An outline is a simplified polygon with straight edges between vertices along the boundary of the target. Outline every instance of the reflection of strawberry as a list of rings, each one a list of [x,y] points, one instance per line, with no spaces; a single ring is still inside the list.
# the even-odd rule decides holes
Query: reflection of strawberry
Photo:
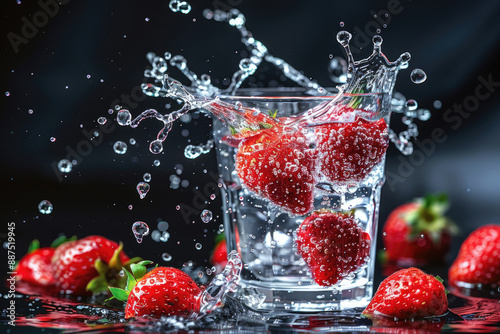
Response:
[[[38,248],[39,245],[38,240],[34,240],[31,244],[28,254],[22,257],[17,266],[16,271],[17,272],[16,279],[33,284],[43,286],[49,286],[55,284],[51,262],[52,257],[54,253],[54,248],[50,247]]]
[[[448,310],[448,303],[445,289],[441,281],[432,275],[428,275],[419,269],[415,268],[408,268],[396,272],[385,279],[380,285],[377,291],[367,307],[361,314],[368,317],[385,316],[400,319],[417,319],[426,317],[443,315]]]
[[[320,170],[324,176],[326,181],[332,183],[353,181],[358,182],[365,178],[368,173],[373,169],[373,167],[382,161],[388,146],[388,134],[387,125],[383,119],[376,121],[368,121],[356,116],[356,119],[352,122],[327,123],[315,127],[315,133],[317,137],[317,151],[322,163]],[[345,108],[346,114],[353,109]]]
[[[306,218],[297,230],[297,237],[296,241],[298,250],[305,261],[317,284],[324,286],[330,286],[335,284],[344,278],[349,274],[354,272],[366,262],[366,258],[369,256],[370,242],[370,236],[357,224],[356,220],[352,214],[339,213],[335,213],[327,211],[316,211]]]
[[[383,241],[386,252],[387,259],[392,262],[406,263],[411,265],[418,264],[423,264],[442,261],[449,250],[451,237],[456,229],[455,225],[447,217],[443,216],[448,207],[448,200],[445,194],[438,195],[429,195],[424,198],[414,200],[413,202],[399,206],[390,214],[383,228]]]
[[[146,269],[143,265],[151,263],[148,261],[143,261],[138,264],[131,265],[131,272],[125,271],[128,277],[126,290],[110,287],[113,296],[119,300],[127,301],[125,312],[125,318],[150,316],[154,317],[180,315],[187,316],[194,312],[198,312],[200,307],[200,295],[202,291],[191,278],[189,275],[178,269],[170,267],[158,267],[146,274]]]
[[[484,286],[500,286],[500,225],[487,225],[479,228],[472,232],[463,243],[455,260],[449,270],[448,277],[450,285],[459,287],[465,284],[481,284]]]
[[[247,188],[289,212],[296,214],[304,214],[312,210],[314,180],[313,173],[315,164],[313,155],[306,138],[301,130],[289,130],[277,127],[264,130],[254,136],[246,138],[240,143],[236,156],[236,168],[238,175]]]
[[[122,246],[115,242],[101,236],[90,236],[85,238],[64,243],[55,250],[52,260],[56,287],[65,293],[77,295],[87,295],[93,292],[106,291],[108,283],[107,280],[109,275],[116,276],[124,263],[130,260],[122,251]]]
[[[226,243],[225,239],[217,243],[213,251],[212,255],[210,259],[212,264],[216,267],[217,271],[218,272],[219,272],[226,266],[227,262],[227,250]]]

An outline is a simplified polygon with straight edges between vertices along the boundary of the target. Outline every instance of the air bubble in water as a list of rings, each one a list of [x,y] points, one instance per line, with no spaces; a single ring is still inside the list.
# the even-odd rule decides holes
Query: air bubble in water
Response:
[[[113,146],[115,153],[120,154],[125,154],[127,150],[127,145],[125,142],[121,141],[117,141]]]
[[[151,174],[149,173],[145,173],[143,176],[143,180],[146,182],[150,182],[151,180]]]
[[[38,205],[38,209],[40,213],[45,214],[50,214],[53,210],[53,206],[51,202],[47,200],[42,200]]]
[[[140,221],[137,221],[132,225],[132,229],[134,236],[139,244],[140,243],[141,243],[144,236],[147,236],[149,233],[149,229],[148,225],[144,222]]]
[[[427,78],[427,76],[425,72],[421,69],[415,69],[411,72],[410,77],[413,83],[420,84],[424,82]]]
[[[136,187],[138,194],[139,192],[140,199],[142,199],[146,196],[150,189],[150,185],[148,183],[144,182],[139,182]]]
[[[194,159],[198,157],[203,153],[203,149],[199,146],[191,145],[187,145],[184,151],[184,156],[189,159]]]
[[[210,222],[212,220],[213,216],[212,212],[210,210],[206,209],[204,210],[203,210],[200,216],[203,222],[206,223]]]
[[[157,167],[160,166],[160,160],[157,159],[153,161],[153,165]]]
[[[62,173],[67,173],[71,172],[73,165],[68,159],[63,159],[59,161],[57,166],[58,166],[59,171],[64,172]]]
[[[97,121],[100,125],[104,125],[107,121],[107,118],[105,117],[99,117]]]
[[[166,252],[162,254],[162,259],[166,262],[168,262],[172,260],[172,256],[168,253],[166,253]]]
[[[195,247],[197,250],[201,250],[202,248],[202,244],[201,243],[197,243],[196,242]]]
[[[162,152],[163,150],[163,145],[161,141],[162,140],[155,140],[150,143],[150,152],[154,154],[158,154]]]
[[[124,109],[122,110],[120,110],[117,114],[117,121],[119,125],[124,126],[130,125],[132,117],[129,111]]]
[[[413,100],[414,99],[410,99],[406,101],[405,106],[408,110],[412,111],[417,109],[418,108],[418,104],[417,101]]]

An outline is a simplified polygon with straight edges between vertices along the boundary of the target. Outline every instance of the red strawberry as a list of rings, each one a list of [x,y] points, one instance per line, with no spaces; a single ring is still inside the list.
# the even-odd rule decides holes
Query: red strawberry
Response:
[[[331,286],[344,279],[347,275],[356,271],[364,264],[369,255],[370,245],[370,236],[358,225],[356,220],[352,214],[341,213],[337,213],[326,211],[316,211],[306,218],[298,228],[296,241],[298,251],[305,261],[316,283],[322,286]]]
[[[385,316],[400,319],[417,319],[427,317],[444,315],[447,311],[448,307],[448,303],[445,289],[441,281],[432,275],[428,275],[419,269],[415,268],[409,268],[400,270],[386,278],[380,285],[377,291],[367,307],[361,314],[368,317]]]
[[[113,241],[101,236],[90,236],[85,238],[65,243],[58,247],[55,251],[52,260],[56,287],[65,293],[77,295],[87,295],[92,292],[107,291],[107,279],[106,275],[111,274],[117,275],[122,264],[130,260],[121,250],[122,246]],[[87,286],[93,282],[93,286]]]
[[[449,206],[446,194],[429,195],[424,198],[417,199],[410,203],[399,206],[390,214],[384,226],[382,238],[386,252],[387,259],[391,262],[413,265],[418,264],[424,264],[442,261],[449,250],[450,245],[451,235],[456,232],[456,228],[452,221],[443,215]]]
[[[183,316],[188,316],[194,312],[198,312],[200,307],[200,297],[202,291],[192,279],[189,275],[178,269],[170,267],[157,267],[146,274],[146,269],[143,265],[151,263],[150,261],[143,261],[138,264],[131,265],[132,273],[126,271],[128,278],[126,290],[110,287],[110,290],[115,298],[120,300],[127,301],[125,309],[125,318],[152,316],[154,317],[180,315]]]
[[[463,243],[456,259],[451,266],[448,274],[449,284],[456,287],[465,287],[470,284],[476,285],[480,284],[484,286],[500,286],[500,225],[486,225],[477,229],[470,234]]]
[[[267,199],[291,213],[303,215],[313,209],[314,178],[313,176],[315,161],[313,150],[309,148],[309,144],[302,130],[274,127],[262,131],[258,134],[244,139],[239,145],[236,157],[236,168],[239,178],[248,189]]]
[[[54,252],[54,248],[50,247],[38,248],[39,244],[38,240],[35,240],[31,243],[29,251],[26,255],[22,257],[17,266],[16,271],[16,279],[32,284],[43,286],[52,286],[55,282],[51,262]]]
[[[364,179],[373,168],[383,160],[388,144],[388,134],[387,125],[383,119],[375,121],[368,121],[356,116],[354,121],[348,122],[329,123],[315,126],[315,133],[317,137],[317,146],[316,150],[323,165],[319,168],[326,181],[331,183],[346,182],[358,182]],[[347,113],[352,112],[351,108],[343,108],[343,112]]]

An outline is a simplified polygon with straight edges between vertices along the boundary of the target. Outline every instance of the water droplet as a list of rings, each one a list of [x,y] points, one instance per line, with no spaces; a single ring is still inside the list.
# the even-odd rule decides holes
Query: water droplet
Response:
[[[170,237],[170,236],[169,232],[165,231],[163,231],[160,238],[160,241],[165,242],[167,242]]]
[[[47,200],[42,200],[38,205],[38,209],[40,213],[45,214],[50,214],[53,210],[53,206],[51,202]]]
[[[136,144],[136,140],[134,138],[130,138],[129,141],[129,142],[131,145],[135,145]]]
[[[91,77],[90,73],[89,75],[88,73],[86,76],[87,79],[90,79]]]
[[[340,27],[344,27],[344,23],[342,20],[339,24]]]
[[[157,140],[152,141],[150,144],[150,152],[154,154],[158,154],[162,152],[163,150],[163,146],[162,141],[157,139]]]
[[[180,205],[177,205],[176,208],[176,210],[180,210],[181,206],[180,208]]]
[[[139,192],[140,199],[142,199],[146,196],[150,189],[150,185],[148,183],[144,182],[139,182],[136,187],[138,194]]]
[[[133,208],[132,204],[131,206],[130,204],[128,207],[129,210],[132,210]]]
[[[105,117],[99,117],[97,121],[100,125],[104,125],[107,121],[107,118]]]
[[[210,197],[211,200],[213,200],[217,197],[216,196],[215,194],[211,194]]]
[[[348,192],[352,194],[356,192],[358,188],[357,185],[352,183],[353,184],[348,184],[347,188]]]
[[[118,141],[114,143],[113,148],[115,152],[115,153],[120,154],[125,154],[127,150],[127,145],[125,142],[121,141]]]
[[[425,72],[421,69],[415,69],[411,72],[410,77],[412,82],[418,84],[420,84],[424,82],[427,78],[427,76]]]
[[[53,142],[57,141],[56,140],[56,138],[54,137],[50,137],[50,141]]]
[[[375,46],[380,46],[382,44],[383,40],[381,36],[379,35],[375,35],[374,37],[373,35],[372,41]]]
[[[153,161],[153,165],[157,167],[160,166],[160,162],[161,164],[160,160],[157,159]]]
[[[201,250],[202,248],[202,244],[201,243],[197,243],[196,242],[195,247],[197,250]]]
[[[166,262],[168,262],[172,260],[172,256],[168,253],[166,252],[162,254],[162,259]]]
[[[34,110],[33,112],[33,109],[29,109],[28,112],[29,114],[33,114]]]
[[[143,176],[143,180],[146,182],[150,182],[151,180],[151,174],[149,173],[145,173]]]
[[[164,221],[160,221],[157,225],[158,230],[161,231],[165,231],[167,230],[169,226],[168,222]]]
[[[132,230],[135,237],[138,243],[141,243],[144,236],[147,236],[149,233],[149,227],[146,223],[141,221],[136,221],[132,226]]]
[[[124,126],[130,125],[132,117],[129,111],[124,109],[122,110],[120,110],[117,114],[117,121],[119,125]]]
[[[198,157],[203,153],[203,149],[199,146],[191,145],[187,145],[184,151],[184,156],[189,159],[194,159]]]
[[[346,31],[340,31],[337,35],[336,37],[338,42],[343,46],[347,46],[352,36],[351,33],[350,33]]]
[[[418,104],[417,101],[413,100],[414,99],[410,99],[406,101],[405,106],[408,110],[412,111],[417,109],[418,108]]]
[[[204,210],[203,210],[200,216],[202,221],[205,223],[207,223],[211,221],[213,217],[213,215],[211,211],[207,209],[206,209]]]
[[[6,97],[10,96],[10,92],[8,91],[6,91],[5,94],[5,96],[8,96]]]
[[[442,102],[439,100],[435,100],[433,103],[433,107],[438,110],[442,108]]]
[[[338,83],[346,83],[347,79],[347,75],[348,65],[347,61],[344,58],[340,57],[333,57],[330,61],[329,63],[328,70],[330,78],[333,82]]]
[[[417,112],[417,118],[422,121],[426,121],[430,119],[431,115],[431,112],[427,109],[418,109]]]
[[[191,5],[188,3],[184,1],[176,0],[171,0],[169,4],[169,8],[173,11],[171,12],[180,12],[183,14],[188,14],[191,10]]]
[[[64,173],[68,173],[71,172],[73,165],[70,160],[64,159],[62,159],[58,162],[58,166],[57,164],[59,171],[60,171]]]

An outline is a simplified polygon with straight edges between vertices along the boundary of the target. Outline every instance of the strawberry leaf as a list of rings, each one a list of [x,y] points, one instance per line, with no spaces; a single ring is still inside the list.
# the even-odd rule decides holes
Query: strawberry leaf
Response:
[[[137,264],[131,264],[130,267],[132,274],[135,278],[135,279],[139,279],[141,278],[145,275],[147,271],[145,266]]]
[[[127,281],[125,290],[129,292],[130,292],[137,283],[137,281],[134,277],[129,271],[124,269],[125,272],[127,276]]]
[[[87,284],[86,289],[87,291],[91,291],[93,293],[105,292],[108,288],[108,283],[105,277],[103,276],[98,276],[94,278]]]
[[[28,253],[30,253],[40,248],[40,243],[38,239],[34,239],[30,244],[28,248]]]
[[[121,301],[126,301],[128,298],[128,292],[123,289],[113,287],[109,287],[109,291],[110,291],[113,297]],[[109,300],[114,298],[110,298],[106,300]]]
[[[64,235],[62,235],[57,238],[51,243],[50,247],[55,248],[59,247],[62,244],[71,241],[77,240],[77,236],[73,236],[70,238],[68,238]]]

